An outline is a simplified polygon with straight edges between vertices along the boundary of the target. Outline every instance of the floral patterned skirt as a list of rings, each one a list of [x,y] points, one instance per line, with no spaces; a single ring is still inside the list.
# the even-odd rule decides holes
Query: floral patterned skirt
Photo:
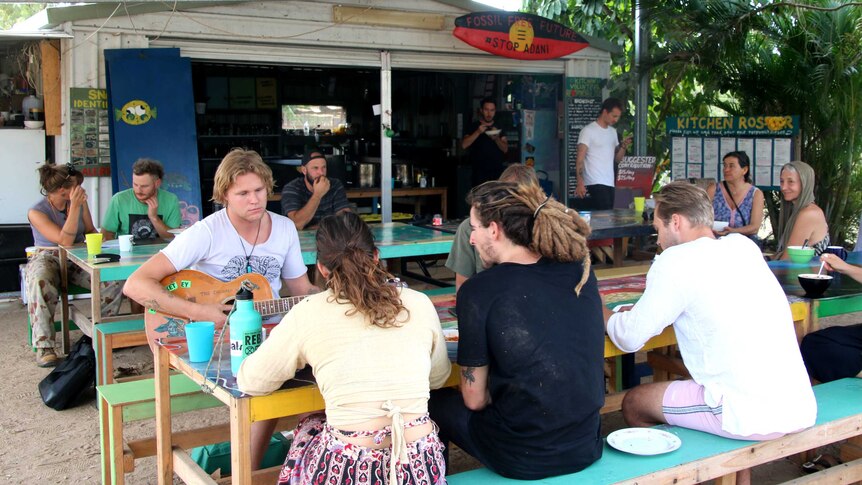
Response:
[[[328,429],[324,413],[317,413],[300,421],[294,433],[294,438],[278,481],[279,485],[388,485],[389,478],[390,448],[375,449],[344,442]],[[445,464],[443,456],[444,446],[435,432],[407,444],[408,462],[401,463],[398,472],[398,485],[446,485]]]

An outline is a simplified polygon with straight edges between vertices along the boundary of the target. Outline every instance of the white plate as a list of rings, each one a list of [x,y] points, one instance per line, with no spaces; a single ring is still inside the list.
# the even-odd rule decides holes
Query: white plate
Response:
[[[713,231],[717,232],[726,229],[729,224],[729,222],[723,221],[714,221],[713,226],[712,225]]]
[[[170,229],[169,228],[168,233],[172,234],[177,235],[181,233],[186,229],[182,228],[176,228],[174,229]]]
[[[611,433],[607,438],[608,444],[618,450],[628,453],[639,455],[654,455],[666,453],[676,450],[681,446],[681,440],[677,436],[665,431],[653,428],[626,428]]]
[[[502,130],[498,129],[493,129],[491,130],[486,130],[485,133],[486,134],[490,136],[495,136],[500,134]]]

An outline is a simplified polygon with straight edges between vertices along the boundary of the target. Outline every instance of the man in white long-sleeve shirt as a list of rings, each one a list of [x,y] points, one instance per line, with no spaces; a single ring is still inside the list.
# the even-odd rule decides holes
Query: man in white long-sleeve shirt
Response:
[[[684,182],[672,182],[656,194],[655,227],[663,252],[656,259],[649,271],[643,296],[630,311],[613,314],[606,311],[607,334],[622,351],[634,352],[669,325],[673,325],[681,354],[692,380],[643,384],[629,391],[622,406],[625,421],[632,426],[648,426],[667,423],[737,439],[763,440],[776,438],[814,425],[816,415],[816,404],[796,340],[790,309],[781,287],[763,259],[757,246],[748,238],[734,234],[716,240],[712,232],[713,210],[705,190]]]

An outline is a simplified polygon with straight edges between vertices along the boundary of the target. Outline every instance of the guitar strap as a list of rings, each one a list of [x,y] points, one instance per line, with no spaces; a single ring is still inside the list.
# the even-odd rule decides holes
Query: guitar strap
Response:
[[[747,221],[739,208],[726,181],[721,181],[735,209],[742,220],[743,226],[747,226]]]

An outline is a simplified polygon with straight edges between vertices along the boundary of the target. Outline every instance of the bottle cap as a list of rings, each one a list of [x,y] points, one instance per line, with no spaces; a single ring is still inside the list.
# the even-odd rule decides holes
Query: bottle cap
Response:
[[[244,287],[242,287],[237,291],[236,296],[236,300],[253,300],[253,292],[248,289]]]

